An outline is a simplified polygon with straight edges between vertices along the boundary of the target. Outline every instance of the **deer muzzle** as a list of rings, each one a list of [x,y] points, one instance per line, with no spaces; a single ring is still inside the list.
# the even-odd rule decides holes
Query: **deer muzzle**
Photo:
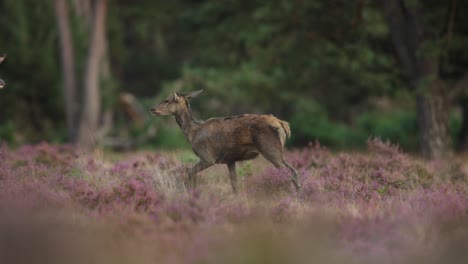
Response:
[[[162,114],[155,108],[157,107],[152,107],[150,110],[150,111],[153,116],[158,116]]]

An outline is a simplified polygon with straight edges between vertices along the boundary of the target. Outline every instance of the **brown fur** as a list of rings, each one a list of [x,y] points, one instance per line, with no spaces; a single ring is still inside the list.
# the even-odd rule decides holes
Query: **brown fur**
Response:
[[[227,164],[229,169],[233,191],[237,191],[235,164],[238,161],[249,160],[257,157],[260,153],[277,167],[287,167],[293,173],[292,180],[297,190],[301,189],[297,177],[297,173],[294,168],[284,160],[283,155],[285,140],[290,137],[291,133],[290,128],[288,123],[279,119],[272,115],[259,115],[247,114],[236,116],[220,118],[212,118],[205,121],[196,121],[193,119],[188,100],[201,92],[202,91],[186,94],[174,93],[161,103],[151,109],[152,114],[157,115],[175,115],[177,121],[187,139],[190,143],[194,152],[201,160],[189,171],[189,177],[194,184],[194,175],[198,172],[211,166],[216,163]]]

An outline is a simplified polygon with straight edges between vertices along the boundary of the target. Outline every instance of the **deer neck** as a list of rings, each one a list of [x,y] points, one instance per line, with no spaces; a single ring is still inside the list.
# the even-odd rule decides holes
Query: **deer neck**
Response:
[[[198,122],[194,120],[189,106],[187,103],[187,107],[182,109],[175,114],[176,121],[180,127],[183,133],[190,143],[192,142],[194,132],[195,128],[200,124]]]

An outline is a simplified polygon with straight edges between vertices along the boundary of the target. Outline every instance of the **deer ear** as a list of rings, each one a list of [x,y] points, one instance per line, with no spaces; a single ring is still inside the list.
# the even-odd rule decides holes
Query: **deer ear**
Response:
[[[193,98],[197,96],[202,92],[203,92],[203,88],[202,90],[195,91],[187,94],[184,96],[188,99],[189,99]]]
[[[175,92],[173,92],[173,95],[174,101],[178,102],[179,100],[179,95]]]

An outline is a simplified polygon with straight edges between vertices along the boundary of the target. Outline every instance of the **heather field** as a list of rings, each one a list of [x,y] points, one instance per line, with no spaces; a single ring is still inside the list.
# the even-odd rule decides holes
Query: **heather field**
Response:
[[[185,186],[184,170],[196,159],[190,152],[168,152],[149,151],[119,154],[99,151],[92,153],[80,153],[72,146],[43,144],[11,148],[5,145],[0,146],[0,263],[274,263],[465,263],[468,259],[468,191],[466,170],[462,157],[445,163],[441,161],[425,162],[401,152],[397,147],[377,140],[370,140],[366,151],[334,153],[315,144],[286,153],[287,159],[299,170],[303,189],[298,195],[289,181],[287,172],[275,169],[261,158],[241,164],[238,169],[241,183],[239,195],[232,194],[226,166],[217,165],[199,174],[198,187],[189,191]]]

